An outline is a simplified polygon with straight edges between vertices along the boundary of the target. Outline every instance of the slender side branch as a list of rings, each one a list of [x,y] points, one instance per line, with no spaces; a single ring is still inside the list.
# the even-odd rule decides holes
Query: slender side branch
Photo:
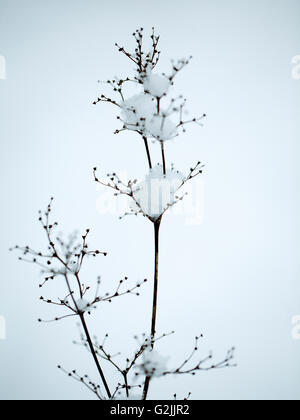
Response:
[[[63,367],[59,365],[58,368],[60,370],[69,377],[86,386],[90,391],[94,393],[99,400],[101,400],[105,399],[102,395],[100,390],[100,386],[95,383],[91,381],[88,375],[84,375],[82,376],[78,374],[76,370],[74,370],[70,372],[66,371]]]

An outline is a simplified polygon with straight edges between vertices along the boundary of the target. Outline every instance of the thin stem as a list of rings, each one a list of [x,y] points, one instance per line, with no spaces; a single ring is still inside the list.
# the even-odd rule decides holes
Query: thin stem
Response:
[[[160,112],[160,98],[157,98],[157,113],[159,116]]]
[[[124,372],[124,379],[125,383],[126,393],[127,398],[129,398],[129,388],[128,384],[127,373]]]
[[[164,142],[162,141],[160,141],[161,145],[162,158],[163,168],[163,174],[166,175],[166,162],[165,155]],[[161,114],[160,113],[160,102],[161,98],[157,98],[157,115]]]
[[[164,143],[163,141],[160,142],[161,144],[162,160],[163,164],[163,174],[166,175],[166,163],[165,152]]]
[[[156,331],[156,323],[157,307],[158,285],[158,279],[159,257],[159,236],[160,230],[161,220],[159,220],[154,224],[155,240],[155,261],[154,282],[154,288],[153,303],[152,324],[151,329],[152,349],[154,346],[154,342]]]
[[[80,314],[80,318],[82,323],[83,328],[85,332],[88,344],[89,344],[90,350],[91,352],[97,367],[99,373],[107,393],[109,399],[111,399],[112,395],[109,388],[102,370],[93,345],[88,329],[84,316],[84,314]]]
[[[143,137],[145,145],[147,156],[150,170],[151,168],[152,170],[152,162],[150,153],[149,146],[148,142],[147,137]]]
[[[153,351],[154,348],[156,331],[157,309],[158,290],[159,272],[159,239],[161,222],[161,218],[154,223],[155,250],[155,254],[154,275],[154,282],[153,305],[152,313],[151,336],[151,341],[152,339],[151,346]],[[147,376],[145,382],[143,396],[143,400],[147,399],[151,377]]]

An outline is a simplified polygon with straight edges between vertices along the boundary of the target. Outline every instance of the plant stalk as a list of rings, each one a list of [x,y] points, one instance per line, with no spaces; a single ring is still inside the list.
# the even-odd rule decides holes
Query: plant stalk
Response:
[[[129,388],[128,384],[127,373],[124,373],[124,379],[126,391],[126,395],[128,399],[129,397]]]
[[[157,310],[158,291],[159,277],[159,240],[160,234],[161,218],[154,222],[154,228],[155,248],[155,252],[154,275],[154,284],[153,303],[152,312],[151,335],[151,346],[152,350],[154,349],[155,341],[156,330]],[[143,400],[147,399],[151,377],[147,376],[145,380],[143,396]]]
[[[143,137],[145,145],[147,156],[149,167],[151,170],[152,168],[152,163],[150,151],[147,137]]]
[[[163,174],[166,175],[166,161],[165,152],[164,143],[165,142],[161,141],[161,151],[162,155],[163,169]]]

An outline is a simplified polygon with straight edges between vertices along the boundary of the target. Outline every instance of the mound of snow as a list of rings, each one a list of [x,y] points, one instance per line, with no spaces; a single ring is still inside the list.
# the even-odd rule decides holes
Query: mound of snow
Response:
[[[168,169],[166,175],[163,174],[163,169],[161,165],[158,165],[147,174],[142,182],[138,184],[134,194],[135,199],[144,213],[154,219],[158,219],[169,206],[173,205],[176,200],[176,192],[181,185],[184,178],[184,175],[174,169]]]
[[[82,313],[89,311],[93,309],[93,307],[87,300],[83,299],[80,299],[76,301],[76,303],[78,310]]]
[[[137,131],[145,132],[146,121],[151,120],[156,112],[156,108],[155,101],[148,95],[144,93],[141,93],[130,98],[124,101],[121,105],[122,112],[121,115],[123,121],[127,129]]]
[[[130,393],[129,397],[125,394],[125,390],[124,393],[117,394],[116,396],[111,399],[114,400],[124,400],[122,401],[131,400],[142,400],[142,395],[141,395]]]
[[[153,115],[152,118],[146,121],[146,131],[148,136],[155,139],[159,141],[167,141],[175,138],[178,134],[178,128],[176,124],[172,121],[170,117],[159,115]]]
[[[142,364],[138,366],[138,368],[141,372],[143,374],[153,377],[161,377],[166,371],[167,373],[167,363],[169,359],[169,357],[165,357],[160,355],[157,351],[153,351],[147,350],[143,355],[143,362]]]
[[[169,79],[165,76],[159,74],[153,73],[149,73],[144,80],[144,83],[143,83],[145,91],[150,93],[153,96],[157,98],[161,98],[167,94],[169,90],[171,84]]]

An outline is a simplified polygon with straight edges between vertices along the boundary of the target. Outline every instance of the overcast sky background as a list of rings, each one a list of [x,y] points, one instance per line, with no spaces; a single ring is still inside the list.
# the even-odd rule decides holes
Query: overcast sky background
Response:
[[[58,363],[69,369],[77,368],[80,373],[90,372],[97,381],[92,363],[84,350],[71,344],[78,336],[73,320],[57,324],[39,325],[36,318],[50,318],[53,310],[39,302],[39,269],[18,262],[16,256],[8,253],[8,247],[17,243],[40,248],[46,243],[37,220],[37,211],[47,205],[50,196],[55,195],[55,214],[65,232],[91,227],[91,245],[109,251],[107,259],[92,260],[86,274],[91,282],[100,273],[107,291],[125,274],[134,282],[145,277],[152,279],[153,251],[152,226],[143,219],[128,218],[120,222],[115,214],[99,215],[99,205],[104,195],[93,184],[91,170],[96,165],[104,171],[124,171],[133,177],[141,177],[147,168],[142,141],[133,134],[112,135],[117,125],[114,109],[103,104],[93,108],[92,102],[101,91],[97,81],[132,71],[131,63],[114,48],[115,41],[133,48],[132,32],[139,25],[150,31],[153,24],[161,35],[161,72],[169,69],[169,59],[192,55],[194,59],[178,78],[177,91],[189,98],[188,106],[193,114],[208,113],[205,128],[191,127],[186,135],[167,145],[167,159],[184,172],[199,159],[205,161],[204,188],[204,218],[201,224],[189,223],[185,216],[166,216],[162,229],[162,243],[158,329],[161,334],[175,329],[177,334],[160,343],[157,350],[170,357],[169,366],[177,366],[192,350],[194,335],[204,333],[200,354],[204,357],[213,349],[216,361],[222,359],[229,348],[235,344],[237,368],[200,374],[196,377],[166,378],[153,382],[150,397],[170,399],[175,392],[183,399],[190,390],[194,399],[300,399],[300,340],[292,340],[292,317],[300,313],[299,218],[300,205],[299,196],[300,80],[292,79],[292,58],[300,53],[300,0],[199,0],[173,1],[29,0],[0,0],[0,54],[6,58],[7,80],[0,80],[1,180],[1,242],[0,316],[6,317],[7,340],[0,342],[0,399],[91,399],[93,395],[55,369]],[[100,338],[110,331],[109,347],[112,353],[123,351],[125,359],[135,349],[134,334],[148,332],[150,327],[152,288],[149,282],[141,298],[127,297],[101,309],[89,321],[91,328]]]

